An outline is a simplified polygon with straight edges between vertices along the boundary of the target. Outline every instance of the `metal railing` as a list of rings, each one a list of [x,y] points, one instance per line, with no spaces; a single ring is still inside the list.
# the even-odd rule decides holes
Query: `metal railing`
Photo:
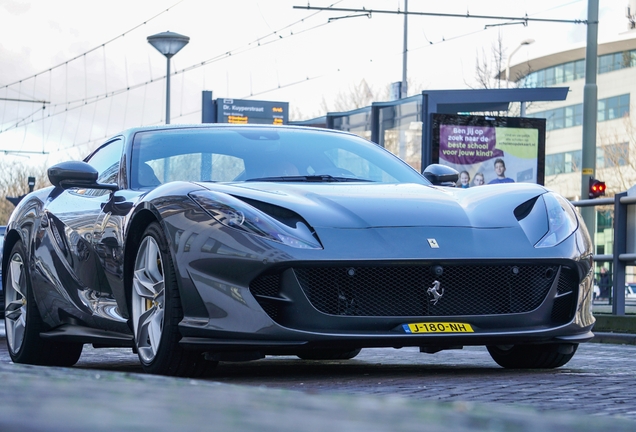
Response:
[[[627,265],[636,265],[636,255],[633,251],[627,252],[627,236],[628,206],[636,203],[636,196],[628,196],[626,191],[615,195],[613,198],[591,199],[571,202],[575,207],[594,207],[606,205],[613,205],[614,209],[613,232],[613,254],[594,255],[594,262],[611,262],[613,270],[611,300],[612,298],[612,315],[625,315],[625,277]]]

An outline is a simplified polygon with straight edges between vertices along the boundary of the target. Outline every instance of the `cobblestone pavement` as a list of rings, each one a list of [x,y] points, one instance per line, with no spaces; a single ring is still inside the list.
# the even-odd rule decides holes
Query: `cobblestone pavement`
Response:
[[[528,406],[541,411],[569,411],[601,416],[619,416],[636,420],[636,346],[605,344],[582,344],[574,358],[565,366],[554,370],[507,370],[496,365],[484,347],[467,347],[462,350],[446,351],[431,355],[419,353],[416,348],[390,349],[367,349],[351,361],[303,361],[293,357],[269,357],[260,361],[241,363],[221,363],[206,380],[224,383],[303,391],[313,393],[338,393],[406,396],[412,399],[439,401],[466,401]],[[100,350],[87,350],[77,367],[98,368],[106,367],[128,371],[141,372],[136,356],[119,350],[111,350],[120,363],[106,363]]]
[[[19,426],[23,430],[134,430],[167,430],[179,425],[181,430],[199,430],[203,424],[216,424],[215,430],[297,431],[340,430],[354,431],[405,430],[475,431],[480,430],[551,431],[636,430],[636,345],[582,344],[571,362],[558,370],[507,371],[496,365],[483,347],[472,347],[430,355],[419,353],[417,349],[367,349],[351,361],[303,361],[293,357],[272,357],[248,363],[221,363],[208,378],[194,380],[150,376],[142,373],[136,355],[124,349],[93,349],[87,346],[75,368],[47,368],[11,364],[4,341],[0,337],[0,377],[4,391],[0,392],[0,431]]]

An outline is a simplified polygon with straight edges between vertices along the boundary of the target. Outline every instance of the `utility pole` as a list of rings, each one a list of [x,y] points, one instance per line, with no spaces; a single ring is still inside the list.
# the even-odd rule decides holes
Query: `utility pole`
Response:
[[[404,48],[403,55],[402,85],[401,86],[401,98],[406,98],[408,93],[407,84],[407,64],[408,42],[408,0],[404,0],[404,25],[403,44]]]
[[[583,105],[582,152],[581,199],[588,199],[590,178],[596,177],[596,144],[597,122],[597,49],[598,27],[598,14],[599,4],[598,0],[588,0],[587,33],[585,68],[585,79]],[[596,211],[594,207],[581,207],[580,212],[587,227],[595,247],[594,237],[596,230]]]

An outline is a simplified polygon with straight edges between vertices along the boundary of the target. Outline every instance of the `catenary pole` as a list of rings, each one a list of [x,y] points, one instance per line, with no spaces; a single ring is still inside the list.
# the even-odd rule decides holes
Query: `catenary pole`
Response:
[[[581,199],[589,199],[589,178],[595,177],[596,161],[597,105],[597,48],[598,26],[598,14],[599,4],[598,0],[588,0],[587,39],[585,65],[585,79],[583,105],[582,150]],[[592,207],[581,207],[581,214],[595,246],[594,237],[596,229],[596,209]]]
[[[404,27],[403,44],[404,48],[403,55],[403,60],[401,94],[401,98],[406,98],[408,94],[407,83],[407,64],[408,42],[408,0],[404,0],[404,12],[405,10],[404,19]]]

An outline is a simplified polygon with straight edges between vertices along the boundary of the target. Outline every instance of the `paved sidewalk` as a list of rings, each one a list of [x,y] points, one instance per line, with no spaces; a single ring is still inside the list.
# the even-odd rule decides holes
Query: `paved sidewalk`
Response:
[[[74,374],[70,377],[68,368],[47,368],[12,364],[0,366],[0,374],[3,390],[0,394],[0,430],[41,431],[194,431],[204,430],[254,432],[377,432],[424,431],[457,432],[497,431],[502,432],[588,432],[606,430],[614,432],[633,432],[636,428],[636,421],[611,416],[592,416],[579,413],[538,411],[531,408],[492,403],[454,401],[450,402],[425,401],[401,395],[354,395],[335,392],[319,393],[227,384],[206,380],[179,379],[141,374],[71,368]]]
[[[0,394],[0,430],[45,431],[122,431],[169,430],[192,431],[205,430],[261,432],[332,432],[419,431],[428,430],[444,432],[510,431],[529,432],[587,432],[602,430],[617,432],[636,430],[636,421],[612,415],[595,416],[557,409],[572,392],[590,392],[597,369],[570,369],[558,374],[560,384],[553,386],[553,373],[535,373],[532,383],[543,382],[547,388],[526,386],[518,373],[496,372],[490,377],[501,381],[498,386],[486,376],[477,378],[468,391],[456,383],[468,380],[475,370],[459,368],[457,372],[444,372],[444,367],[432,368],[424,376],[410,372],[406,374],[411,386],[426,384],[423,393],[394,393],[378,382],[377,389],[385,394],[353,394],[344,392],[342,378],[338,376],[334,365],[323,368],[332,371],[326,376],[312,373],[312,380],[332,386],[328,390],[315,387],[304,391],[267,387],[269,377],[251,372],[252,381],[256,380],[259,386],[222,383],[212,378],[198,380],[173,378],[97,368],[58,368],[11,364],[5,351],[4,358],[0,363],[0,378],[3,390]],[[491,392],[506,394],[507,387],[511,396],[520,392],[526,398],[540,398],[550,410],[541,410],[519,405],[508,397],[505,402],[467,401],[472,392],[486,397]],[[608,385],[620,393],[622,386],[629,386],[630,377],[618,374]],[[391,364],[383,364],[388,359],[379,358],[381,369],[390,375]],[[421,400],[428,392],[448,400]],[[270,377],[278,382],[285,380],[284,373]],[[350,380],[370,379],[361,373]],[[604,368],[602,360],[592,362]],[[372,368],[376,361],[366,361]],[[392,389],[401,390],[399,384]],[[1,324],[0,334],[5,334]]]

